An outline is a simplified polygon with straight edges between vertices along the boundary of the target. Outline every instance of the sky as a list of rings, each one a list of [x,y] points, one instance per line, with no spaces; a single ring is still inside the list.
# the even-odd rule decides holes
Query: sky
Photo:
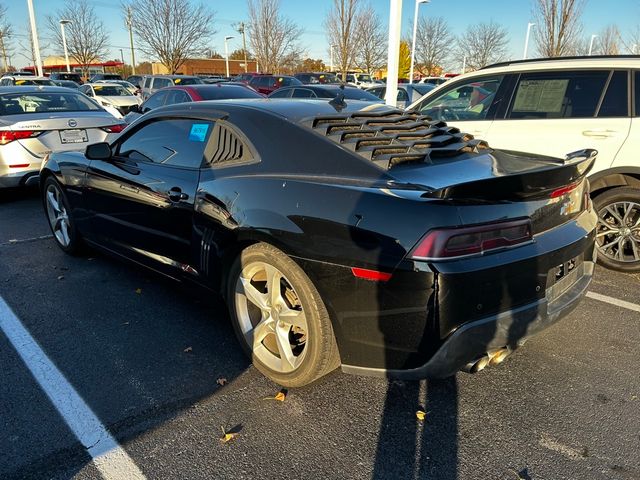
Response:
[[[505,27],[509,33],[509,58],[521,58],[524,46],[527,23],[532,20],[532,7],[534,0],[433,0],[419,6],[419,16],[443,17],[450,25],[454,34],[461,34],[470,24],[493,20]],[[329,63],[328,42],[323,29],[323,19],[333,4],[332,0],[281,0],[281,12],[306,30],[299,40],[310,58],[320,58]],[[608,24],[616,24],[625,38],[640,25],[640,0],[587,0],[582,20],[586,37],[595,34]],[[247,20],[247,2],[243,0],[203,0],[215,12],[214,27],[216,34],[212,37],[211,48],[224,53],[224,36],[237,35],[229,43],[229,52],[242,47],[241,36],[235,32],[232,25],[237,22]],[[109,50],[109,59],[119,59],[122,47],[125,61],[130,62],[129,40],[117,0],[88,0],[110,33]],[[53,14],[64,5],[65,0],[33,0],[41,46],[52,45],[42,51],[42,57],[60,53],[51,40],[51,36],[46,27],[46,17]],[[16,39],[27,45],[28,13],[26,0],[0,0],[7,8],[8,19],[17,34]],[[414,0],[403,0],[402,30],[404,35],[410,35],[414,9]],[[363,0],[369,2],[387,26],[389,11],[389,0]],[[12,57],[13,66],[22,67],[29,63],[19,52],[28,53],[14,42],[16,51]],[[145,55],[136,49],[137,62],[147,59]],[[529,45],[529,57],[535,54],[535,42]]]

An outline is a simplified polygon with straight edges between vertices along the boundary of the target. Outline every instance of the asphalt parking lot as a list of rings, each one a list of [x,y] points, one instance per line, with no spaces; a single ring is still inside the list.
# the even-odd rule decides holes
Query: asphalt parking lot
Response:
[[[0,197],[0,296],[88,410],[77,410],[73,398],[62,401],[74,407],[61,411],[26,365],[42,360],[20,350],[30,348],[0,331],[0,478],[102,478],[99,470],[71,425],[90,414],[115,439],[127,461],[110,478],[134,478],[137,473],[149,479],[190,478],[326,478],[533,479],[640,479],[640,312],[614,302],[638,303],[640,277],[598,269],[591,291],[607,297],[588,298],[567,318],[528,342],[502,365],[474,375],[459,373],[455,379],[436,382],[403,382],[333,373],[308,387],[289,391],[284,402],[271,399],[280,389],[255,370],[239,349],[220,300],[93,252],[77,257],[66,256],[53,243],[36,192],[11,192]],[[221,444],[222,429],[239,434],[233,440]],[[423,422],[415,418],[418,409],[427,411]]]

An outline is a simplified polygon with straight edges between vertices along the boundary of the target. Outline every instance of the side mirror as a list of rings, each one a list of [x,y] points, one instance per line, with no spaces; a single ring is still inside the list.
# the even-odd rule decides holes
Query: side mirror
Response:
[[[107,160],[111,158],[111,149],[109,143],[105,142],[102,142],[93,144],[87,146],[85,152],[85,158],[93,160]]]

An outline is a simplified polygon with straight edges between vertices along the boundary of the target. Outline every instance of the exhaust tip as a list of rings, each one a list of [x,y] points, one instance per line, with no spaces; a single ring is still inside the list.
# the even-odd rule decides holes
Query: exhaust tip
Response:
[[[501,364],[511,353],[511,349],[505,347],[493,352],[489,354],[490,359],[489,364],[493,366]]]

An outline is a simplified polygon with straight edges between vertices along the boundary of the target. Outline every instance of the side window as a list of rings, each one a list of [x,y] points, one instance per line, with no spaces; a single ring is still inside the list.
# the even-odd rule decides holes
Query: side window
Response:
[[[144,88],[149,88],[151,87],[152,79],[151,77],[147,77],[145,80],[144,84]]]
[[[627,71],[614,71],[609,82],[608,87],[597,115],[599,117],[626,117],[629,115],[628,108],[628,75]]]
[[[428,98],[418,107],[420,112],[438,120],[485,120],[487,116],[492,103],[503,80],[503,76],[481,78],[453,86],[435,97]]]
[[[280,89],[273,92],[270,96],[270,98],[289,98],[291,95],[291,89]]]
[[[300,88],[295,88],[292,97],[295,98],[313,98],[314,94],[312,90],[308,89]]]
[[[402,89],[398,89],[397,94],[397,101],[403,101],[403,102],[408,100],[408,95],[406,91]]]
[[[261,76],[260,78],[259,76],[258,85],[261,87],[269,87],[273,80],[273,77],[265,76]]]
[[[162,78],[155,78],[153,84],[153,89],[159,89],[167,87],[172,85],[172,83],[170,79]]]
[[[581,118],[593,117],[610,72],[606,71],[566,71],[550,73],[530,73],[522,74],[518,80],[509,113],[509,118],[516,119],[524,119]]]
[[[183,103],[191,101],[190,97],[182,90],[172,90],[168,92],[164,105],[171,105],[179,103]]]
[[[199,168],[203,162],[205,147],[215,124],[209,120],[189,119],[163,119],[148,123],[136,131],[117,147],[117,156],[128,158],[137,161],[143,161],[182,167]]]
[[[347,74],[346,77],[346,82],[353,83],[355,83],[355,79],[354,75],[350,74]]]
[[[143,113],[152,109],[157,108],[164,105],[165,100],[168,93],[167,91],[158,92],[147,99],[144,103],[142,107],[142,111]]]

